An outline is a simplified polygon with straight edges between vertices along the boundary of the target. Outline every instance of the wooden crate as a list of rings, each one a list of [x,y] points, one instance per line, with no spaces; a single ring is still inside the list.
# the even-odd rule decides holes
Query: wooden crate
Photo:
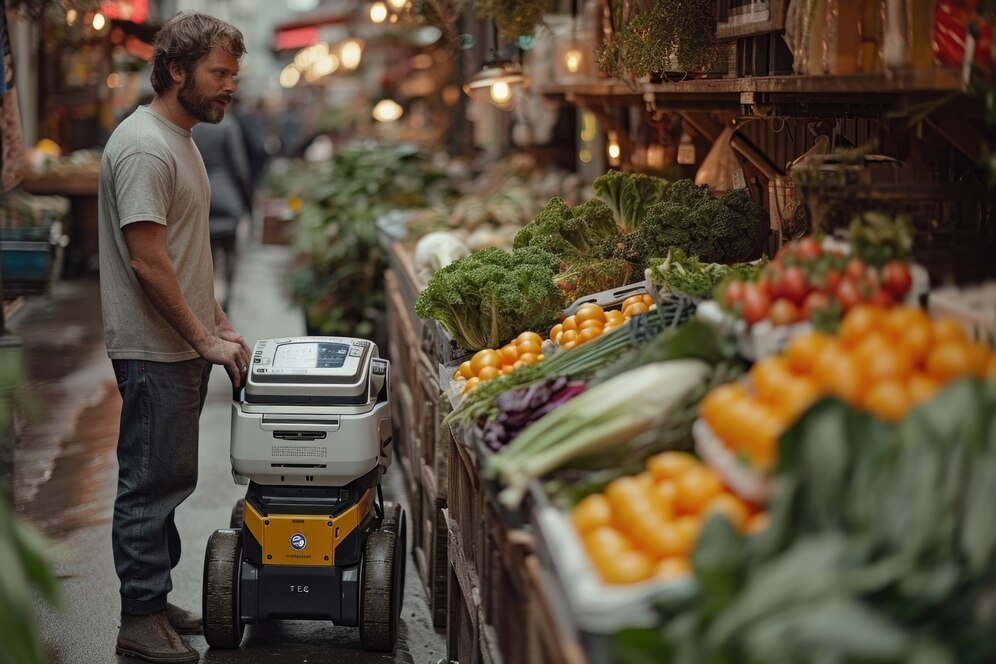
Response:
[[[413,519],[414,530],[413,537],[414,555],[418,569],[419,575],[426,590],[434,626],[441,627],[446,626],[447,614],[447,571],[448,567],[447,548],[448,534],[444,514],[446,503],[437,495],[434,469],[421,462],[419,473],[420,488],[418,498],[417,520]]]
[[[444,512],[444,519],[447,525],[448,543],[447,587],[448,591],[447,614],[447,659],[465,664],[478,664],[482,662],[480,620],[482,611],[476,573],[463,554],[460,527],[453,519],[448,507]]]
[[[417,339],[400,293],[396,275],[392,270],[386,270],[385,275],[386,313],[388,328],[388,353],[392,363],[392,425],[394,444],[405,473],[410,505],[417,502],[419,465],[415,461],[421,457],[416,447],[415,404],[414,385],[414,355],[417,351]]]
[[[532,535],[525,530],[507,527],[491,501],[485,500],[484,505],[484,548],[486,552],[486,575],[483,579],[482,601],[484,605],[485,627],[493,630],[503,661],[524,663],[536,661],[530,659],[530,633],[535,627],[533,616],[535,611],[528,588],[529,580],[526,575],[525,560],[534,550]]]
[[[419,351],[416,355],[416,377],[413,389],[416,434],[419,438],[421,461],[434,470],[436,461],[436,445],[439,427],[439,419],[437,404],[441,393],[438,376],[438,365]]]
[[[529,597],[529,604],[533,610],[531,614],[531,628],[528,634],[527,654],[523,661],[547,664],[587,664],[589,660],[581,644],[575,635],[566,634],[557,621],[556,612],[546,592],[541,565],[536,555],[529,554],[524,561],[524,569],[527,582],[525,586]]]
[[[450,446],[448,456],[448,499],[447,504],[451,521],[456,525],[460,538],[460,550],[479,579],[484,569],[485,559],[483,547],[482,508],[481,480],[475,459],[470,449],[462,443],[460,437],[455,436],[450,438]]]

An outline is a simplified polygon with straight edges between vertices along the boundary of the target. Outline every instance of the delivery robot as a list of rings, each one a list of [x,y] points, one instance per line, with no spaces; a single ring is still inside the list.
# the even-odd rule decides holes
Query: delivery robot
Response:
[[[367,650],[391,651],[395,645],[403,597],[406,560],[406,516],[400,505],[384,502],[380,482],[392,459],[389,362],[379,357],[377,346],[369,340],[338,337],[294,337],[258,341],[254,348],[244,388],[235,392],[232,409],[231,462],[235,482],[248,485],[246,496],[234,505],[229,529],[216,530],[208,540],[204,565],[203,602],[204,636],[210,647],[235,648],[241,644],[245,625],[276,619],[316,619],[359,628],[360,643]]]

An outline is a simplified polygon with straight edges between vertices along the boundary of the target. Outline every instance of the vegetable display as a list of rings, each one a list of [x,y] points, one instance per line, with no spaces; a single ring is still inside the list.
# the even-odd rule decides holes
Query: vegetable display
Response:
[[[594,199],[574,208],[569,207],[559,198],[553,198],[541,212],[514,237],[513,248],[532,246],[548,251],[568,263],[578,262],[591,257],[596,248],[619,235],[611,209],[602,201]]]
[[[716,263],[704,263],[697,259],[686,255],[684,251],[678,248],[671,248],[663,260],[653,260],[648,269],[648,276],[651,282],[657,289],[662,298],[675,294],[688,296],[699,299],[710,298],[718,285],[726,279],[749,281],[754,280],[761,271],[763,263],[742,263],[727,265]]]
[[[992,598],[996,590],[996,531],[992,517],[992,491],[996,480],[996,384],[967,380],[954,383],[898,424],[886,424],[833,399],[820,402],[783,436],[779,457],[779,481],[767,506],[769,526],[758,534],[743,538],[723,520],[711,520],[702,531],[692,557],[700,589],[694,600],[662,607],[662,627],[619,635],[619,662],[647,661],[646,657],[689,662],[800,662],[804,661],[982,663],[996,660]]]

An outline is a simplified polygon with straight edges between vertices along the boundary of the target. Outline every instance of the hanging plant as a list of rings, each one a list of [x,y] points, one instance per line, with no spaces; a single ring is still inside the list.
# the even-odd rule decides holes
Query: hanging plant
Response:
[[[475,9],[478,16],[482,18],[489,18],[495,21],[499,36],[503,41],[515,41],[521,36],[530,36],[534,34],[537,27],[543,25],[544,15],[550,11],[550,2],[546,0],[541,1],[529,0],[475,0]]]
[[[65,24],[67,12],[74,9],[81,18],[86,12],[99,10],[101,4],[100,0],[61,0],[57,1],[49,0],[7,0],[6,5],[8,9],[19,11],[27,18],[32,21],[42,21],[54,24]]]
[[[437,27],[441,30],[448,45],[455,48],[458,44],[458,28],[461,14],[465,5],[465,0],[414,0],[411,9],[412,15],[420,18],[430,25]]]
[[[685,71],[708,69],[716,60],[718,55],[715,38],[716,24],[709,0],[659,0],[650,7],[641,5],[626,18],[618,9],[623,0],[613,0],[611,9],[615,31],[613,40],[604,42],[597,56],[599,67],[607,74],[621,79],[627,74],[638,77],[675,69],[674,65]]]

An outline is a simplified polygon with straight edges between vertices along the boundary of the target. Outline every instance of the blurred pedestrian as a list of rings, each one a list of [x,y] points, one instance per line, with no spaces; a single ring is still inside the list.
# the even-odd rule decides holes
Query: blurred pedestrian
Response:
[[[224,365],[236,389],[242,385],[250,350],[214,298],[209,226],[210,192],[201,157],[190,133],[197,122],[219,123],[236,90],[235,77],[245,50],[242,32],[227,23],[196,12],[181,12],[166,23],[155,36],[151,81],[156,94],[148,106],[140,107],[114,130],[102,155],[99,185],[99,246],[101,293],[106,344],[123,400],[117,448],[119,474],[112,528],[113,561],[120,580],[121,620],[115,651],[149,661],[196,662],[199,654],[177,635],[201,631],[201,616],[166,602],[172,588],[171,570],[179,561],[181,545],[174,519],[176,507],[194,491],[197,478],[199,416],[204,403],[212,363]]]
[[[249,160],[239,123],[232,117],[226,115],[218,124],[202,123],[195,126],[192,131],[193,139],[202,156],[210,184],[211,194],[209,223],[212,255],[216,277],[220,266],[223,279],[222,295],[218,298],[223,310],[228,313],[234,284],[240,224],[251,214],[253,193]]]

